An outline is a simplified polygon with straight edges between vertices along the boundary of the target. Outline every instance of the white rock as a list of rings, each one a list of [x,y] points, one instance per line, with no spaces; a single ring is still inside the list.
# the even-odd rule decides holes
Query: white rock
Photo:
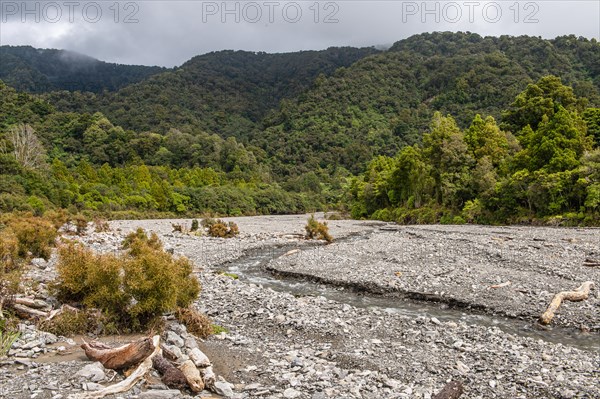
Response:
[[[165,399],[176,398],[181,397],[181,392],[178,390],[172,390],[152,390],[141,392],[138,396],[139,399]]]
[[[193,348],[188,354],[190,358],[194,363],[197,367],[202,368],[207,367],[211,365],[211,363],[208,357],[198,348]]]
[[[287,388],[283,393],[284,397],[288,399],[293,399],[297,398],[301,396],[301,392],[298,391],[292,388]]]

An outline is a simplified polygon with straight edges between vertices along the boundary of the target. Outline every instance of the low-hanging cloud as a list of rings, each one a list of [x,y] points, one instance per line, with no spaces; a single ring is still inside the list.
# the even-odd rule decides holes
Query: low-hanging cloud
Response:
[[[102,60],[120,63],[171,66],[179,65],[195,55],[226,49],[239,49],[253,51],[282,52],[326,48],[332,46],[360,46],[387,45],[413,34],[430,31],[470,31],[485,35],[531,35],[549,38],[567,34],[592,38],[600,38],[600,2],[593,1],[327,1],[109,1],[0,1],[0,45],[31,45],[35,47],[67,49],[89,55]]]

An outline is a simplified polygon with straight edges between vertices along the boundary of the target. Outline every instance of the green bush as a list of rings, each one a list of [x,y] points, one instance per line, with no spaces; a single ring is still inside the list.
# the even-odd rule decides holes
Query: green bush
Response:
[[[25,259],[30,251],[32,257],[40,257],[45,259],[49,259],[54,242],[58,234],[55,226],[49,221],[45,219],[37,217],[19,217],[10,222],[9,226],[13,230],[18,242],[18,255]]]
[[[191,226],[190,231],[193,232],[197,231],[199,228],[199,223],[197,219],[193,219],[192,222]]]
[[[209,217],[205,218],[201,221],[201,223],[202,227],[207,228],[211,228],[209,227],[216,223],[216,219]]]
[[[6,355],[10,349],[13,343],[19,338],[20,334],[18,331],[14,331],[8,327],[5,319],[0,319],[0,358]]]
[[[142,228],[138,228],[137,230],[133,232],[128,234],[125,238],[122,243],[122,249],[129,249],[131,253],[135,256],[141,246],[149,246],[156,250],[162,250],[163,246],[158,236],[153,232],[149,238],[147,234]]]
[[[187,307],[197,296],[200,291],[200,284],[192,274],[192,264],[187,258],[176,258],[163,250],[161,242],[154,233],[149,238],[143,230],[139,229],[126,237],[123,246],[128,251],[124,256],[118,257],[112,254],[97,254],[76,243],[69,243],[59,249],[58,276],[55,286],[59,298],[64,301],[80,303],[87,309],[97,308],[124,330],[140,330],[145,328],[165,312],[173,311],[179,307]]]
[[[319,239],[327,241],[329,243],[333,241],[332,237],[329,233],[328,227],[326,222],[321,223],[316,220],[312,214],[307,223],[305,227],[306,233],[306,239]]]
[[[19,248],[19,243],[13,231],[9,228],[0,229],[0,302],[4,303],[8,302],[10,298],[18,292],[21,273],[20,264],[20,260],[18,256]],[[2,318],[0,314],[0,316],[0,321]]]
[[[110,231],[110,227],[109,223],[105,220],[100,218],[96,218],[95,220],[94,218],[94,224],[95,232],[99,233],[102,232],[106,232]]]
[[[80,236],[85,235],[88,225],[88,220],[84,215],[80,214],[78,214],[73,217],[71,221],[74,225],[76,229],[76,234]]]
[[[212,221],[208,228],[208,234],[213,237],[224,238],[231,238],[239,235],[239,227],[233,222],[226,222],[222,220],[218,219]]]
[[[184,230],[184,229],[183,225],[179,224],[172,224],[172,232],[178,232],[182,233]]]
[[[115,334],[120,333],[114,322],[108,320],[106,316],[96,310],[82,310],[73,308],[71,309],[66,309],[52,319],[43,321],[39,325],[40,329],[54,334],[60,336],[68,336],[76,334],[83,334],[89,332],[99,332],[105,334]]]

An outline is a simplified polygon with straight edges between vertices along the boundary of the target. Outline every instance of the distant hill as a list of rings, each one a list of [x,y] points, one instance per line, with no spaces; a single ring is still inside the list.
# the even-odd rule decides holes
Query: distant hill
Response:
[[[49,49],[37,49],[30,46],[0,46],[0,80],[20,91],[25,91],[33,93],[41,93],[55,90],[86,91],[98,93],[105,90],[113,91],[133,83],[138,82],[150,76],[166,70],[165,68],[107,63],[72,51]]]
[[[332,76],[319,78],[313,87],[293,101],[285,102],[279,111],[264,121],[265,129],[249,140],[274,156],[272,166],[277,175],[305,173],[318,167],[331,167],[342,166],[356,173],[364,169],[365,163],[375,155],[395,155],[402,146],[420,141],[435,111],[453,115],[461,127],[467,126],[476,114],[491,115],[501,122],[501,113],[527,85],[548,74],[559,76],[565,84],[572,86],[577,96],[587,98],[591,105],[600,105],[600,44],[595,40],[567,36],[549,40],[533,37],[481,37],[474,33],[422,33],[396,43],[388,51],[361,59],[351,66],[337,70]]]
[[[501,124],[502,113],[527,85],[546,75],[556,75],[580,97],[588,98],[589,105],[600,105],[600,42],[566,35],[552,40],[523,36],[482,37],[472,33],[439,32],[420,34],[398,41],[385,52],[370,48],[330,48],[326,50],[276,54],[235,51],[218,51],[195,57],[179,67],[159,73],[115,91],[96,94],[62,91],[43,94],[57,111],[87,113],[102,112],[114,124],[136,132],[153,132],[165,137],[173,129],[190,136],[217,135],[222,139],[232,137],[252,149],[277,178],[284,179],[322,169],[361,172],[368,161],[377,155],[393,156],[405,145],[419,143],[435,111],[451,114],[462,128],[468,125],[476,114],[491,115]],[[182,159],[178,166],[189,162]]]
[[[63,93],[51,95],[51,99],[61,110],[86,111],[101,111],[121,126],[141,131],[148,130],[164,133],[173,128],[210,131],[225,137],[234,136],[240,138],[247,137],[250,132],[260,128],[260,121],[271,110],[277,107],[282,99],[295,97],[307,89],[320,74],[330,75],[339,67],[346,67],[366,56],[380,52],[372,48],[357,48],[343,47],[324,50],[274,54],[239,51],[224,51],[214,52],[195,57],[177,68],[154,76],[142,82],[128,86],[115,93],[109,93],[83,99]]]

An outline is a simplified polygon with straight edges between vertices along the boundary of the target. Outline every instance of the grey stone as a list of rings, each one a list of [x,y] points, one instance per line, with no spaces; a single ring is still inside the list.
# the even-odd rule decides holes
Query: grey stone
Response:
[[[184,343],[183,339],[177,334],[172,331],[167,331],[166,334],[166,339],[167,343],[172,344],[179,347],[183,347]]]
[[[84,367],[75,374],[78,376],[84,378],[93,382],[98,382],[104,380],[106,376],[104,368],[100,362],[94,362],[96,363],[89,364]]]
[[[168,389],[170,390],[149,390],[138,394],[138,399],[165,399],[178,398],[182,396],[181,392],[178,390],[174,390]]]
[[[219,380],[221,381],[216,381],[213,386],[213,389],[216,394],[223,396],[227,398],[232,398],[234,395],[231,384],[223,380]]]
[[[301,396],[301,392],[300,392],[293,388],[286,388],[288,389],[284,390],[283,395],[286,399],[293,399],[297,398]]]

